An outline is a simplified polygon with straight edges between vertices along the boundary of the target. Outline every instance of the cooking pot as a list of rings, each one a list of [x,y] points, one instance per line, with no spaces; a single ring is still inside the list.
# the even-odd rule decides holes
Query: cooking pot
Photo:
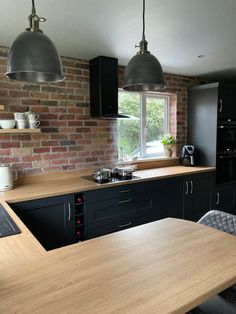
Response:
[[[112,170],[108,168],[102,168],[98,170],[97,170],[94,172],[93,173],[94,180],[97,182],[108,182],[112,175]]]
[[[16,170],[14,170],[8,165],[4,164],[0,164],[0,192],[2,192],[13,189],[13,181],[17,179],[17,175]],[[13,173],[14,171],[14,175],[13,177]]]

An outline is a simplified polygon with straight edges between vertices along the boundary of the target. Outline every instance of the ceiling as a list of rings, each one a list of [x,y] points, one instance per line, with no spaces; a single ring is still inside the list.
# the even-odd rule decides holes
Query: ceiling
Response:
[[[165,72],[184,75],[201,76],[217,80],[236,80],[236,37],[235,33],[236,27],[236,0],[146,0],[146,38],[149,43],[148,47],[152,54],[156,56],[162,65]],[[47,22],[41,24],[41,29],[52,39],[61,55],[89,59],[101,55],[117,57],[120,65],[126,65],[128,61],[137,51],[136,45],[141,40],[142,28],[142,0],[35,0],[37,15],[47,18]],[[28,26],[27,19],[31,9],[31,0],[0,0],[0,45],[9,46],[16,36]]]

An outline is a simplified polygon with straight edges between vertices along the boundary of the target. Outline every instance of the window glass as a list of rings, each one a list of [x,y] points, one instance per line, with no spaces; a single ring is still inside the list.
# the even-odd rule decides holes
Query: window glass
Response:
[[[131,119],[118,120],[118,144],[119,160],[128,160],[144,158],[155,158],[164,156],[164,148],[160,141],[165,134],[168,133],[168,96],[157,94],[139,93],[119,91],[119,112],[130,115]]]

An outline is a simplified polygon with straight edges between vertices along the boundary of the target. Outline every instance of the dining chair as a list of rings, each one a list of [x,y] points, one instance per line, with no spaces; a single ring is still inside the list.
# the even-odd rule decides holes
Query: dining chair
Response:
[[[215,296],[209,299],[194,309],[189,312],[189,314],[236,314],[236,284]],[[206,225],[231,234],[236,236],[236,215],[221,211],[217,210],[211,210],[205,214],[198,222],[199,223]]]
[[[210,210],[197,222],[228,233],[236,236],[236,215],[231,214],[223,211],[215,210]]]

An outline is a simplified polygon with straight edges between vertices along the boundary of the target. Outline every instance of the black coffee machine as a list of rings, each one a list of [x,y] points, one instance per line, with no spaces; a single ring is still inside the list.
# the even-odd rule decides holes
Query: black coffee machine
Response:
[[[192,145],[184,145],[181,150],[180,154],[180,158],[182,165],[187,166],[194,166],[196,162],[196,150],[194,146]]]

